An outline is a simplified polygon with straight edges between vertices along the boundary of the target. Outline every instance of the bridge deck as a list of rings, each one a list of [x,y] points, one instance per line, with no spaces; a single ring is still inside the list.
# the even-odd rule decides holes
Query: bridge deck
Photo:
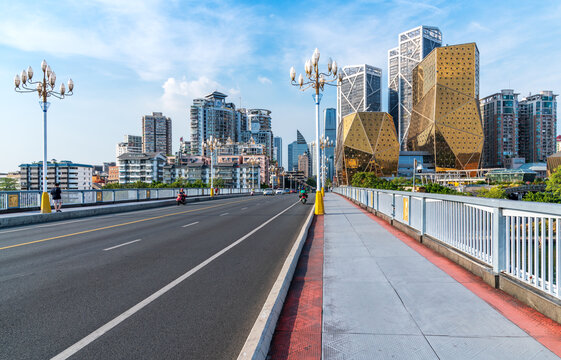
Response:
[[[549,341],[538,341],[527,332],[504,316],[500,301],[511,307],[514,300],[503,293],[483,284],[480,279],[463,270],[455,274],[441,270],[441,264],[449,261],[428,250],[419,250],[422,246],[390,229],[383,223],[338,195],[327,193],[325,198],[324,237],[323,308],[322,359],[360,359],[381,358],[404,359],[538,359],[560,359],[541,343],[547,344],[555,353],[560,354],[558,329],[543,336],[550,336]],[[497,302],[488,302],[490,297],[498,298]]]

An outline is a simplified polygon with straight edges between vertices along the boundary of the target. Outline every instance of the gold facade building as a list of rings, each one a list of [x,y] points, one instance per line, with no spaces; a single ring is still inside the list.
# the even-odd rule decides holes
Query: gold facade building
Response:
[[[337,178],[339,185],[349,185],[355,173],[364,171],[373,172],[378,176],[391,176],[397,174],[399,155],[399,144],[393,118],[386,112],[357,112],[345,116],[340,122],[338,131],[336,151],[336,162]]]
[[[407,140],[408,149],[414,151],[428,151],[434,158],[436,171],[444,171],[454,169],[479,169],[481,154],[483,147],[484,137],[479,105],[479,52],[475,43],[470,43],[436,48],[419,63],[413,71],[413,108]]]

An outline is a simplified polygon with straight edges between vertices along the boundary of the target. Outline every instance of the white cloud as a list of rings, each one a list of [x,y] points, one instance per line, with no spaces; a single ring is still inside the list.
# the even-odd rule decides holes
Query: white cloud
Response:
[[[272,82],[269,78],[262,76],[258,76],[258,81],[263,84],[272,84]]]
[[[56,5],[39,4],[30,10],[27,4],[14,2],[4,5],[0,17],[0,44],[26,51],[33,51],[60,56],[75,55],[116,62],[132,69],[143,79],[158,81],[170,76],[178,67],[202,75],[212,76],[247,58],[251,50],[250,23],[239,20],[250,16],[251,10],[240,5],[230,5],[226,3],[212,3],[212,10],[207,3],[194,3],[184,6],[157,0],[139,2],[106,0],[86,0],[79,6],[72,1],[62,2]],[[21,25],[21,18],[13,14],[25,14],[25,26]]]

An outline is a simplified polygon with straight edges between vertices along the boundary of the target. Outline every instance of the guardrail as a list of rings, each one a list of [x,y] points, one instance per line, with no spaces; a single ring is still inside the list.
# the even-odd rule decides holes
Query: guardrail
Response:
[[[496,274],[503,272],[535,288],[561,299],[560,291],[561,275],[561,251],[559,247],[561,235],[561,205],[508,200],[449,195],[419,193],[348,187],[334,188],[335,192],[350,198],[418,231],[423,235],[428,235],[489,265]]]
[[[180,190],[179,188],[150,188],[146,189],[118,189],[96,190],[62,190],[62,201],[63,205],[90,205],[114,203],[130,201],[138,201],[175,198]],[[0,211],[19,209],[35,209],[40,208],[41,196],[41,191],[0,191]],[[210,188],[183,188],[188,197],[210,195]],[[251,189],[221,188],[218,194],[236,194],[249,193]],[[256,192],[261,192],[261,189],[256,189]]]

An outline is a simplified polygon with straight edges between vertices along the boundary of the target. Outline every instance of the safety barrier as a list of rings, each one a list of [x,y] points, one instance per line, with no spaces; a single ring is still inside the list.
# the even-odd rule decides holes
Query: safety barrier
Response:
[[[62,190],[62,203],[65,205],[87,205],[115,203],[121,202],[150,200],[175,198],[180,190],[179,188],[150,188],[146,189],[118,189],[96,190]],[[36,209],[40,207],[41,199],[41,191],[0,191],[0,211],[4,211],[16,209]],[[206,196],[210,195],[210,188],[185,188],[184,191],[188,197],[199,196]],[[224,188],[220,188],[217,194],[236,194],[249,193],[251,189]]]
[[[502,272],[514,277],[530,286],[537,288],[555,297],[560,298],[561,270],[560,272],[561,252],[559,247],[561,234],[561,205],[463,196],[419,193],[348,187],[334,188],[335,192],[350,198],[418,231],[422,235],[428,235],[490,266],[496,274]]]

